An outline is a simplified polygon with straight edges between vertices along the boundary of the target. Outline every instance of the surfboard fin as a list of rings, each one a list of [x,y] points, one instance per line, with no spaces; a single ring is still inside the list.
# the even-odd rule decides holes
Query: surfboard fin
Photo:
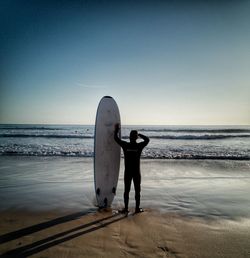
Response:
[[[108,205],[108,201],[106,197],[104,200],[104,207],[107,207]]]
[[[112,193],[115,194],[116,194],[116,188],[114,186],[112,189]]]

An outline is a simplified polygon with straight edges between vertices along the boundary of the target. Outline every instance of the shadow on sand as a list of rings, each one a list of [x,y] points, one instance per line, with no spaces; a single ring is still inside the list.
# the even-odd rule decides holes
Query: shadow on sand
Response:
[[[35,242],[33,243],[10,250],[1,255],[0,257],[27,257],[42,251],[51,247],[57,245],[75,238],[97,230],[119,221],[127,217],[128,216],[117,213],[87,223],[79,226],[56,234]],[[47,222],[40,223],[32,226],[15,231],[5,234],[0,236],[0,244],[17,239],[24,236],[32,234],[41,230],[77,219],[83,217],[91,212],[79,212],[65,216],[54,219]]]

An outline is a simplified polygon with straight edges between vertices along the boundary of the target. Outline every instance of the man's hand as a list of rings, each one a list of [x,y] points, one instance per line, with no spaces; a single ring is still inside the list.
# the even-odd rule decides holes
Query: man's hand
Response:
[[[115,125],[115,132],[119,132],[120,128],[120,124],[118,123],[116,124]]]
[[[145,146],[149,143],[149,138],[146,136],[142,134],[138,134],[138,138],[139,137],[144,140]]]

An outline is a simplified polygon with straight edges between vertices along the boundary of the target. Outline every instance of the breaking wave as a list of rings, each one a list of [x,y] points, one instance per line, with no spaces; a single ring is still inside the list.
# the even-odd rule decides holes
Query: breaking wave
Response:
[[[7,133],[3,134],[0,134],[0,137],[12,137],[29,138],[35,138],[33,137],[40,138],[74,138],[85,139],[83,138],[90,139],[94,137],[95,136],[88,135],[70,134],[66,135],[62,134],[35,134],[13,133]]]
[[[142,129],[138,129],[138,131],[153,132],[168,132],[185,133],[250,133],[250,129],[233,129],[235,128],[229,129],[210,129],[206,128],[202,129],[183,129],[175,128],[177,129],[171,128],[140,128]]]
[[[210,134],[198,135],[192,134],[194,135],[189,134],[191,135],[150,135],[149,137],[153,139],[157,139],[182,140],[216,140],[232,138],[250,138],[250,134]],[[64,135],[65,134],[40,134],[10,133],[6,133],[4,134],[0,134],[0,137],[10,137],[31,138],[65,138],[88,139],[92,139],[95,137],[92,135],[68,134]],[[128,136],[124,136],[123,139],[128,139]]]
[[[218,154],[192,153],[194,154],[186,153],[174,153],[168,152],[170,153],[163,152],[163,153],[151,151],[150,152],[142,154],[142,158],[147,159],[203,159],[226,160],[250,160],[250,155],[244,155],[225,153]],[[94,157],[94,152],[92,151],[84,151],[50,150],[21,150],[7,149],[5,150],[1,150],[0,152],[0,156],[6,156],[4,155],[13,156],[54,156],[75,157]]]

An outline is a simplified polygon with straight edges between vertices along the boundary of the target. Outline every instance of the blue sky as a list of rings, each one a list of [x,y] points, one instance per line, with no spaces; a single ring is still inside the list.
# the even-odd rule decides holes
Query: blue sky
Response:
[[[214,124],[224,125],[250,124],[250,12],[250,1],[100,1],[10,1],[0,2],[0,84],[1,88],[0,103],[0,123],[52,123],[93,124],[98,103],[102,96],[109,95],[114,97],[120,109],[122,124],[164,124],[168,125],[189,124],[205,125]]]

